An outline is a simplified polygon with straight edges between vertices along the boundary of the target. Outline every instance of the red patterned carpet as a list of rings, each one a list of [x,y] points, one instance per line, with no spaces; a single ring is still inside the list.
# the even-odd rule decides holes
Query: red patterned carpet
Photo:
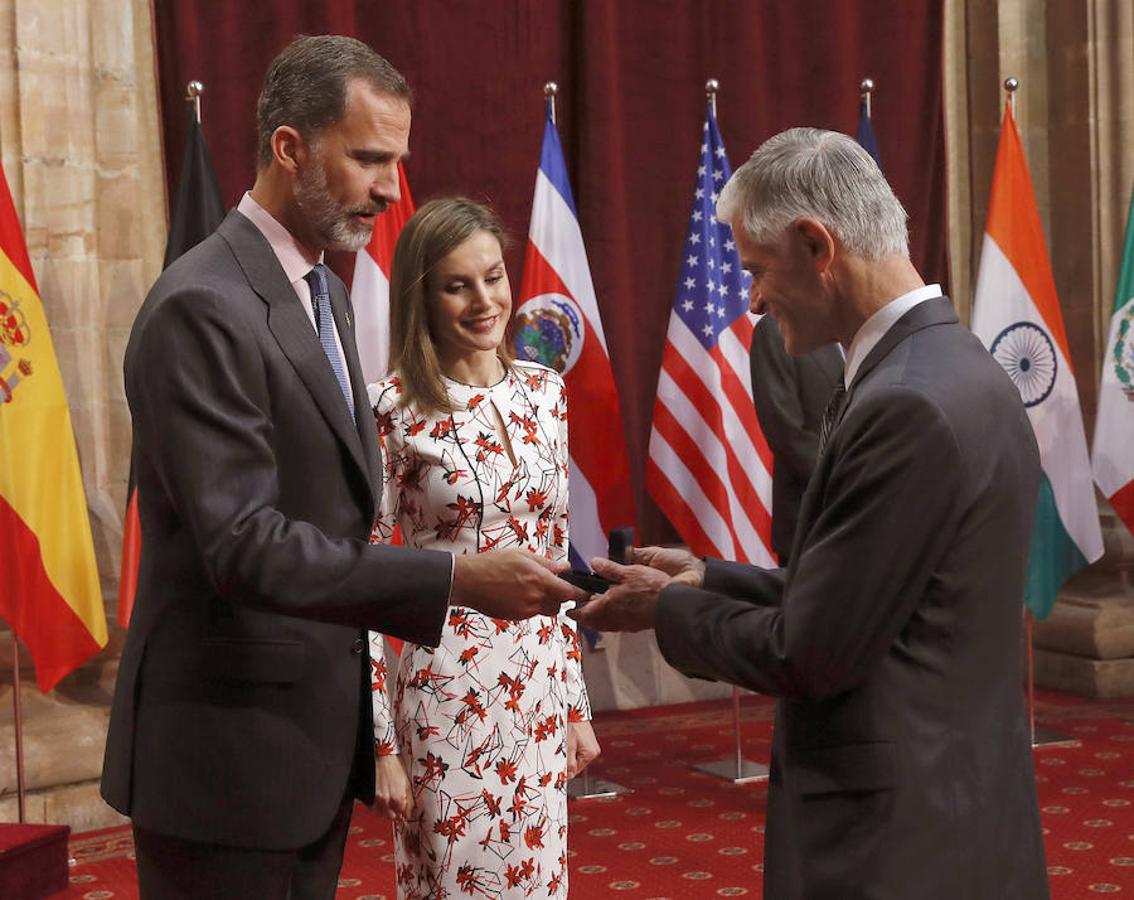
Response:
[[[595,725],[605,751],[596,773],[633,790],[614,799],[571,802],[571,895],[580,898],[629,897],[662,899],[761,896],[765,787],[761,782],[736,786],[692,770],[689,764],[730,757],[734,743],[729,702],[675,706],[600,715]],[[1053,900],[1078,900],[1098,894],[1122,894],[1134,898],[1134,701],[1094,702],[1051,692],[1040,692],[1038,722],[1074,741],[1035,750]],[[120,828],[77,835],[72,840],[71,889],[57,897],[124,900],[137,897],[128,829]],[[337,897],[347,900],[394,900],[390,825],[357,806]],[[771,724],[771,701],[746,696],[742,714],[746,757],[766,763]]]

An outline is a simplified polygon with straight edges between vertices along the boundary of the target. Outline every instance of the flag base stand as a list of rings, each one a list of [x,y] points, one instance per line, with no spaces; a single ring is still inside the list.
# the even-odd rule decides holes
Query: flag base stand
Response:
[[[740,688],[733,687],[733,723],[735,738],[735,758],[695,764],[692,768],[703,773],[739,784],[765,780],[770,776],[768,767],[743,758],[741,747],[740,706]]]
[[[723,760],[697,764],[691,767],[698,771],[738,784],[767,780],[769,776],[768,767],[745,759]]]
[[[19,639],[14,629],[12,629],[13,686],[14,728],[17,793],[18,823],[22,825],[26,822],[26,792],[23,750],[22,715],[21,702],[21,684]]]
[[[632,793],[631,789],[603,779],[592,779],[588,768],[578,777],[568,782],[566,789],[568,798],[574,800],[597,799],[612,798],[624,793]]]
[[[1044,727],[1033,727],[1032,742],[1032,747],[1078,747],[1081,742],[1077,739]]]
[[[1031,745],[1033,749],[1039,747],[1070,747],[1081,746],[1080,742],[1076,739],[1036,724],[1033,640],[1033,614],[1025,607],[1024,615],[1025,627],[1024,631],[1026,666],[1026,703],[1031,735]]]

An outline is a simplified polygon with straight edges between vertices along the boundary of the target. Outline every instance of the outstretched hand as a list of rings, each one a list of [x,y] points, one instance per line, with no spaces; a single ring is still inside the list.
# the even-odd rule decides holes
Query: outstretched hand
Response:
[[[468,607],[494,618],[516,620],[525,619],[537,614],[556,615],[564,602],[583,599],[586,594],[557,576],[571,567],[567,561],[554,561],[520,550],[509,549],[474,555],[455,556],[451,603]]]
[[[591,564],[596,573],[616,583],[603,594],[594,596],[582,605],[568,612],[568,616],[587,627],[601,631],[616,632],[634,632],[654,628],[658,593],[673,580],[665,571],[643,565],[622,565],[597,557]]]
[[[653,546],[631,548],[629,552],[630,563],[651,567],[662,571],[671,576],[673,580],[693,587],[701,587],[704,579],[705,565],[703,561],[686,550]]]

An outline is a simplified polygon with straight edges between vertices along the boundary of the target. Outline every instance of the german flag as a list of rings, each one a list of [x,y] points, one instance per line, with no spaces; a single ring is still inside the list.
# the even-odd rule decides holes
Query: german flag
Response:
[[[4,173],[0,167],[0,548],[0,614],[30,649],[41,691],[50,691],[58,681],[96,653],[107,643],[107,628],[85,496],[71,420],[55,352],[22,233]]]
[[[223,220],[225,212],[202,128],[194,113],[190,111],[187,139],[181,167],[177,193],[173,202],[164,266],[168,266],[181,255],[211,234]],[[117,621],[124,627],[128,626],[136,594],[141,552],[141,531],[133,469],[131,465],[124,522],[117,613]]]

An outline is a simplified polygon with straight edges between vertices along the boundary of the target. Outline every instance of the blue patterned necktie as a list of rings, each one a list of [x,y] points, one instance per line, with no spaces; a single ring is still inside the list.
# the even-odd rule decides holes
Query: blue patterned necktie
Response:
[[[325,266],[320,263],[315,265],[305,278],[310,287],[316,327],[320,343],[340,386],[352,418],[354,419],[354,405],[344,363],[335,341],[335,331]]]

